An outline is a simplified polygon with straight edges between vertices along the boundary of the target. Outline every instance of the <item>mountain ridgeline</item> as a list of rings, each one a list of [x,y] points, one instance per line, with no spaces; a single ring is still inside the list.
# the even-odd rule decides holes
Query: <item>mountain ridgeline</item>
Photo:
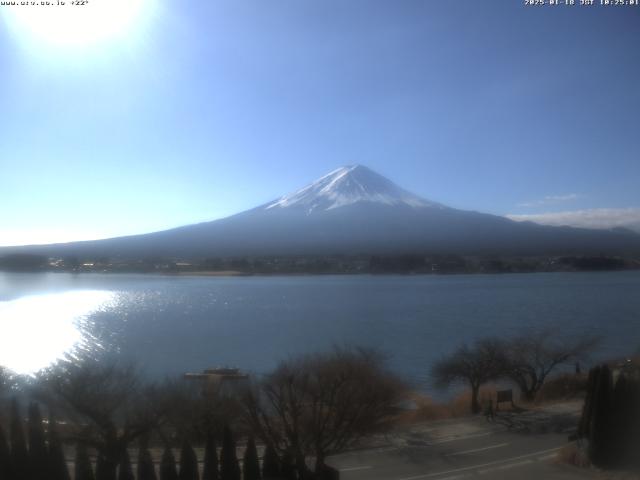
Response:
[[[49,245],[0,248],[0,254],[23,253],[62,257],[73,255],[84,258],[102,257],[132,259],[153,256],[186,259],[217,257],[351,255],[451,254],[464,255],[636,255],[640,253],[640,235],[624,230],[597,230],[544,226],[528,222],[516,222],[499,216],[451,208],[422,198],[403,189],[386,178],[363,166],[356,165],[339,168],[300,190],[258,207],[223,219],[148,234],[92,241]]]

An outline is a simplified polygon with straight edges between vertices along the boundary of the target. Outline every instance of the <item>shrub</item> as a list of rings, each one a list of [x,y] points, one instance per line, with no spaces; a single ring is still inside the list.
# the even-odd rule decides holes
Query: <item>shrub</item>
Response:
[[[63,445],[60,439],[57,428],[57,422],[51,413],[49,419],[49,429],[48,433],[49,443],[49,463],[50,475],[48,478],[51,480],[70,480],[70,476],[66,461]],[[128,479],[120,479],[124,480]]]
[[[37,403],[32,402],[28,408],[28,428],[29,450],[29,456],[31,471],[31,476],[32,480],[49,480],[49,459],[42,419],[39,407]]]
[[[264,480],[274,480],[280,478],[280,463],[278,457],[274,448],[272,444],[267,444],[263,456],[263,467],[262,471]]]
[[[98,456],[96,461],[96,465],[95,472],[96,480],[111,480],[112,472],[108,465],[108,463],[104,455],[100,452],[98,452]]]
[[[136,480],[134,475],[130,457],[129,453],[127,449],[125,449],[122,456],[119,466],[118,480]]]
[[[229,427],[225,425],[223,435],[223,442],[221,454],[221,463],[220,476],[221,480],[240,480],[241,475],[236,452],[236,445],[231,431]]]
[[[217,450],[215,438],[211,432],[209,432],[206,439],[204,459],[204,466],[202,480],[219,480],[219,468]]]
[[[85,446],[80,443],[76,443],[75,468],[75,480],[95,480],[94,474],[88,452]]]
[[[178,473],[175,458],[172,451],[170,447],[167,446],[164,451],[161,459],[160,468],[160,480],[178,480]]]
[[[144,442],[139,451],[138,463],[137,480],[156,480],[157,478],[152,458],[150,453]]]
[[[184,439],[181,451],[179,479],[182,480],[199,480],[198,463],[197,456],[190,443]]]
[[[0,424],[0,478],[6,479],[11,478],[11,455],[10,448],[5,435],[4,431]]]
[[[243,480],[260,480],[260,469],[257,451],[255,443],[253,437],[249,437],[247,445],[245,451],[243,461]]]
[[[297,480],[296,468],[295,468],[293,455],[289,452],[285,452],[282,458],[281,465],[281,471],[280,475],[283,480]]]
[[[10,425],[11,445],[12,471],[14,480],[30,480],[30,469],[29,456],[23,426],[23,420],[21,416],[19,405],[17,399],[13,398],[11,406],[11,420]]]

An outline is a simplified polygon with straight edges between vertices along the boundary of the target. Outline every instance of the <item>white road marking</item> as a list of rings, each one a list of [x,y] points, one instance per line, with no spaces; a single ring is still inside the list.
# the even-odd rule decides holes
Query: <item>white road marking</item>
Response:
[[[385,448],[381,448],[376,450],[376,453],[382,453],[390,451],[396,451],[401,449],[401,447],[387,447]]]
[[[552,453],[554,454],[547,455],[540,457],[537,458],[538,461],[542,461],[549,460],[553,459],[557,457],[557,455],[556,453]]]
[[[529,459],[518,462],[502,465],[486,469],[478,470],[478,474],[483,474],[491,472],[505,470],[533,463],[533,461]]]
[[[565,447],[563,445],[559,447],[553,448],[505,459],[493,461],[483,464],[469,466],[451,470],[426,474],[419,475],[408,477],[404,477],[396,480],[416,480],[436,477],[438,476],[480,469],[481,468],[495,466],[531,457],[539,456],[539,455],[551,452],[555,452]]]
[[[368,454],[377,453],[384,453],[384,452],[400,450],[403,447],[377,447],[375,448],[356,450],[335,455],[331,458],[339,458],[356,456],[360,456]]]
[[[510,445],[509,443],[501,443],[503,444],[499,444],[480,448],[473,449],[457,452],[447,454],[446,456],[464,455],[467,454],[479,452],[492,449],[504,447]]]
[[[487,436],[492,435],[498,432],[487,432],[485,433],[475,434],[464,436],[453,437],[443,440],[432,442],[424,445],[426,446],[431,446],[436,445],[469,439]]]
[[[367,449],[356,450],[336,455],[334,455],[334,458],[345,457],[374,453],[383,453],[385,452],[401,450],[405,448],[411,448],[426,447],[470,439],[487,436],[502,432],[501,430],[496,430],[487,432],[462,436],[449,437],[442,440],[416,445],[388,446],[378,447]]]
[[[373,467],[371,466],[356,466],[358,467],[354,467],[340,468],[339,471],[342,472],[346,472],[362,470],[370,469]]]

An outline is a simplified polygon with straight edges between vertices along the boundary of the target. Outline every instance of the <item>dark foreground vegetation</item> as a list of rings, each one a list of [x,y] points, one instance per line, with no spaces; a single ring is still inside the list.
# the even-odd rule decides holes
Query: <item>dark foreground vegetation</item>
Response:
[[[0,480],[259,480],[339,479],[339,472],[327,465],[327,458],[366,443],[374,435],[399,427],[411,394],[404,383],[386,368],[383,355],[373,350],[347,347],[288,359],[261,379],[176,378],[154,383],[144,382],[135,367],[93,358],[71,359],[29,378],[13,377],[6,372],[0,376]],[[487,338],[462,346],[436,364],[431,372],[442,387],[461,382],[470,389],[470,413],[489,412],[494,421],[494,400],[483,404],[479,388],[494,380],[518,387],[520,395],[514,399],[523,406],[541,398],[560,398],[573,388],[584,401],[582,417],[576,429],[577,444],[593,465],[607,469],[637,469],[640,444],[640,365],[632,360],[594,367],[587,376],[580,365],[597,345],[597,338],[563,339],[551,331],[529,333],[505,339]]]
[[[598,366],[590,370],[588,379],[587,394],[577,435],[587,452],[588,458],[593,465],[608,469],[633,469],[640,470],[640,367],[629,361],[612,368],[606,364]]]
[[[203,382],[175,379],[156,384],[144,384],[134,368],[109,362],[90,360],[65,362],[20,384],[5,376],[4,407],[0,415],[0,478],[10,480],[70,479],[85,480],[186,480],[329,479],[338,478],[338,472],[325,464],[326,457],[351,447],[365,436],[386,430],[405,396],[404,385],[384,367],[383,358],[374,351],[352,348],[337,348],[328,353],[306,356],[285,361],[273,372],[257,382],[242,384],[210,381]],[[41,405],[48,411],[48,420],[42,421]],[[20,403],[29,405],[26,421]]]
[[[139,259],[124,259],[101,257],[77,257],[51,258],[39,255],[23,254],[11,254],[0,258],[0,270],[32,272],[49,271],[74,272],[99,272],[189,274],[308,274],[450,274],[473,273],[509,273],[625,270],[640,269],[640,258],[633,257],[591,256],[471,256],[418,254],[359,256],[336,255],[328,256],[246,257],[185,259],[151,257]]]

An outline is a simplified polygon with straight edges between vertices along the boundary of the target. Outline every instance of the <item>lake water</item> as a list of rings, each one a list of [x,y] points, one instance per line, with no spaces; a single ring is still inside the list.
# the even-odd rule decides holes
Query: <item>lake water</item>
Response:
[[[78,345],[97,350],[107,350],[138,362],[149,375],[156,377],[230,364],[254,372],[264,372],[289,355],[323,349],[335,344],[354,344],[379,347],[391,355],[390,365],[419,388],[429,390],[429,365],[461,343],[487,335],[513,335],[529,328],[555,328],[562,335],[600,334],[605,337],[596,357],[603,358],[633,353],[640,348],[640,272],[609,272],[494,275],[424,276],[297,276],[275,277],[187,277],[103,274],[0,274],[0,364],[21,372],[31,372],[45,366]]]

